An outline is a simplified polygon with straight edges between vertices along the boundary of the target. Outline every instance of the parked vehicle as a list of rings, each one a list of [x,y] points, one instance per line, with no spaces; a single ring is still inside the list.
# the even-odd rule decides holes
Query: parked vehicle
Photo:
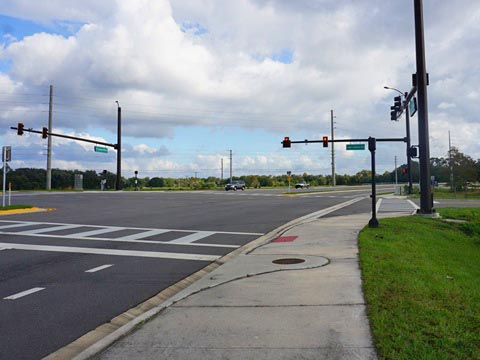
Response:
[[[246,186],[245,187],[245,183],[243,181],[239,181],[235,180],[237,181],[232,181],[232,182],[225,185],[225,190],[227,191],[231,190],[235,191],[240,190],[244,191]]]
[[[300,181],[302,182],[298,182],[295,186],[295,189],[299,189],[299,188],[303,189],[305,188],[309,188],[309,184],[303,181]]]

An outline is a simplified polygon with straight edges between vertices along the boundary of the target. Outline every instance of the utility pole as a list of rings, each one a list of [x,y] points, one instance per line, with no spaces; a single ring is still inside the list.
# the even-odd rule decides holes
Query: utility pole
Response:
[[[224,169],[223,158],[221,158],[221,182],[223,185],[223,179]]]
[[[453,168],[453,164],[452,151],[451,144],[450,131],[448,132],[449,138],[449,161],[450,175],[451,191],[454,192],[455,192],[454,179]]]
[[[232,150],[230,150],[230,183],[232,183]]]
[[[121,190],[121,108],[118,101],[116,101],[117,105],[117,164],[116,185],[116,189],[117,191]]]
[[[52,167],[51,163],[52,157],[52,137],[48,135],[47,146],[47,162],[46,185],[46,190],[51,190],[51,183]],[[50,85],[49,104],[48,132],[52,132],[53,131],[52,127],[53,107],[53,87],[54,86]]]
[[[332,186],[334,187],[336,186],[335,171],[335,161],[334,142],[334,123],[333,118],[334,120],[333,110],[331,110],[331,141],[332,139],[331,146],[331,155],[332,159],[331,163],[332,167]]]
[[[430,165],[429,142],[428,113],[427,90],[427,79],[425,53],[424,32],[423,5],[421,0],[414,0],[415,36],[416,58],[416,83],[418,99],[418,129],[419,151],[420,183],[420,205],[419,214],[430,214],[434,213],[433,206],[433,196],[430,181]]]
[[[397,156],[395,156],[395,184],[398,185],[398,181],[397,166]]]

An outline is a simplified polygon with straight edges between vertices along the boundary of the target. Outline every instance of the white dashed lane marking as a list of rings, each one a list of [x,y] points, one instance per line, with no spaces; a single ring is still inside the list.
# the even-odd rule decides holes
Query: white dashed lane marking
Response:
[[[100,266],[84,271],[87,273],[92,273],[100,271],[108,268],[113,266],[113,264],[107,264],[105,265]]]
[[[17,293],[3,298],[5,300],[15,300],[29,295],[40,291],[46,289],[41,287],[40,287],[36,287],[34,288]]]

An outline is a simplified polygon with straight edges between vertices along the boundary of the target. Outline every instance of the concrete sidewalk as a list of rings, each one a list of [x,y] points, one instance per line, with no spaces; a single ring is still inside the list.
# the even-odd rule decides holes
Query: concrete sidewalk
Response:
[[[358,232],[369,222],[370,214],[328,217],[301,222],[290,228],[277,239],[233,258],[171,299],[158,314],[101,353],[94,356],[94,359],[312,359],[377,359],[372,342],[361,285],[357,242]],[[79,359],[87,358],[95,349],[80,354]],[[395,215],[391,213],[380,213],[381,217]],[[103,345],[97,344],[97,350]]]

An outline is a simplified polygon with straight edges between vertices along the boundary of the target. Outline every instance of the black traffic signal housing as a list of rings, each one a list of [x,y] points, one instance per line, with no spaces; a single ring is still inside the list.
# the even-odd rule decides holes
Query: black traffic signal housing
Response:
[[[328,147],[328,136],[323,136],[323,140],[322,138],[323,143],[323,147]]]
[[[282,142],[283,148],[290,148],[291,146],[291,142],[289,138],[290,137],[284,137],[284,140]]]
[[[391,121],[397,121],[397,111],[395,107],[396,106],[391,106],[391,113],[390,111],[391,117]]]
[[[24,124],[19,122],[17,125],[17,135],[21,135],[19,136],[23,135],[24,131]]]
[[[47,127],[43,127],[42,130],[42,137],[43,139],[47,139],[48,137],[48,129]]]
[[[394,98],[394,107],[398,110],[396,111],[400,111],[402,107],[402,98],[401,96],[397,96],[395,97]]]
[[[404,167],[403,169],[402,167],[402,173],[404,174],[408,173],[408,169]]]

